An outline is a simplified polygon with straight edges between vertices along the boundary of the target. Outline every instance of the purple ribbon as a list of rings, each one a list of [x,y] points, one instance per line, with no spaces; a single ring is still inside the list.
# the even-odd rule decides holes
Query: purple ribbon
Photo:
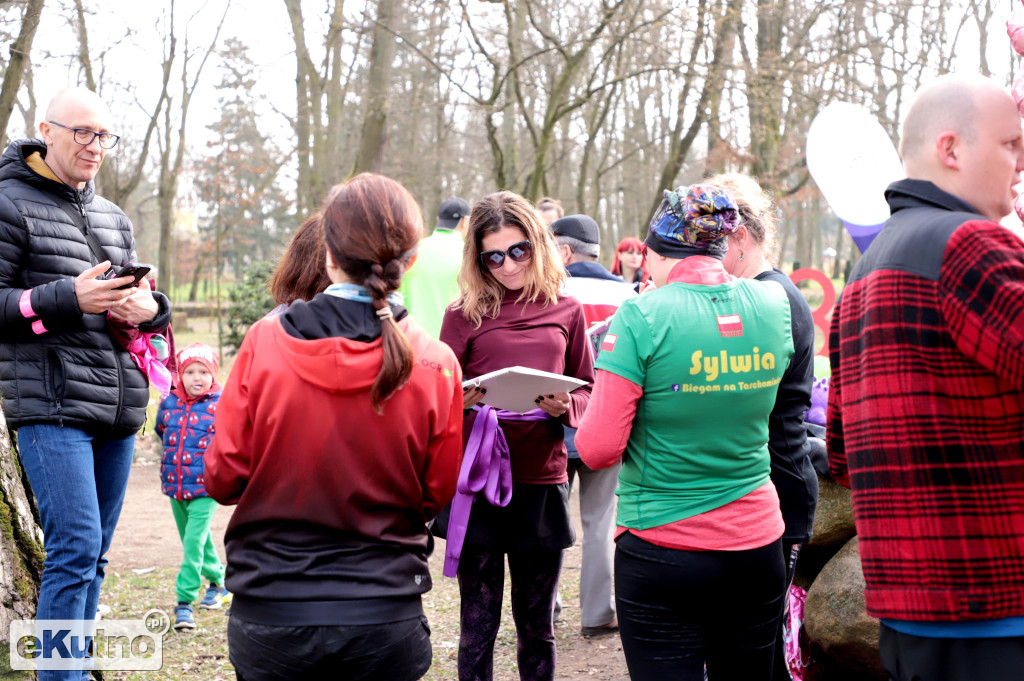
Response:
[[[478,411],[466,448],[457,485],[456,494],[452,502],[448,527],[443,575],[449,577],[456,576],[473,503],[479,492],[485,500],[493,506],[506,507],[511,500],[513,484],[509,452],[507,442],[498,421],[540,421],[551,418],[546,412],[538,408],[522,414],[496,409],[488,405],[480,405],[474,408]]]

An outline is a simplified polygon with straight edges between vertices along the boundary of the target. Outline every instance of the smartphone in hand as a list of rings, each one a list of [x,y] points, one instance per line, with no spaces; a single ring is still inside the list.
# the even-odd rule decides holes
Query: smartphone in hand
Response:
[[[121,290],[138,286],[139,281],[151,271],[152,266],[148,264],[142,264],[128,263],[119,268],[114,267],[105,274],[104,278],[109,280],[126,276],[133,276],[133,281],[125,285],[117,287],[115,290]]]

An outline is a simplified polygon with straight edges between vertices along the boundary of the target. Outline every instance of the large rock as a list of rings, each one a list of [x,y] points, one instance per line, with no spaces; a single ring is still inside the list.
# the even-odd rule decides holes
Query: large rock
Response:
[[[867,615],[865,608],[864,589],[865,584],[860,561],[858,539],[854,536],[822,569],[807,594],[804,613],[804,627],[810,643],[810,654],[827,672],[827,678],[884,679],[888,678],[881,664],[878,651],[879,621]]]
[[[799,556],[796,570],[795,583],[803,588],[808,589],[826,563],[856,534],[850,490],[826,478],[819,476],[819,492],[811,541],[805,544]]]

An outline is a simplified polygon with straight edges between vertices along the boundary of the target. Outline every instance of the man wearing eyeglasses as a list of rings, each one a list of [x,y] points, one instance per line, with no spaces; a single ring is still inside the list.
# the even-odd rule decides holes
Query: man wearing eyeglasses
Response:
[[[0,393],[8,426],[18,430],[19,457],[39,505],[47,554],[35,619],[94,620],[108,550],[122,503],[133,454],[135,433],[144,423],[149,396],[148,379],[109,331],[108,317],[153,332],[163,332],[171,321],[168,298],[151,290],[144,278],[133,288],[133,277],[99,278],[110,268],[136,261],[132,224],[118,206],[96,195],[93,181],[107,153],[120,140],[108,127],[110,115],[101,99],[91,91],[76,88],[61,91],[53,98],[39,127],[42,139],[14,140],[0,159]],[[40,672],[39,679],[81,679],[83,672]]]

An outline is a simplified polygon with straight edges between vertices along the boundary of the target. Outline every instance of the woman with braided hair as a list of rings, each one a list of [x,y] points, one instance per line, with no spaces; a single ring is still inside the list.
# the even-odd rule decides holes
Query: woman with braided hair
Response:
[[[793,353],[789,300],[779,284],[732,277],[723,266],[730,236],[737,228],[737,206],[731,195],[711,186],[696,185],[666,192],[645,241],[648,267],[657,289],[622,303],[611,324],[598,357],[594,395],[575,439],[585,464],[597,470],[624,461],[619,476],[615,565],[615,594],[623,648],[632,681],[703,681],[705,663],[710,681],[746,681],[771,678],[774,639],[786,587],[781,541],[784,525],[776,491],[769,477],[768,422],[780,381]]]
[[[400,184],[379,175],[361,174],[332,189],[320,213],[326,270],[333,284],[308,302],[296,301],[280,314],[254,323],[244,339],[216,412],[214,441],[206,456],[206,488],[220,503],[237,504],[226,534],[228,563],[226,583],[235,595],[228,630],[230,658],[240,680],[255,681],[332,677],[405,681],[421,678],[430,666],[432,651],[420,597],[432,587],[426,560],[433,546],[425,525],[453,498],[461,455],[462,396],[460,367],[449,347],[429,337],[407,313],[396,291],[422,233],[422,216],[412,196]]]

